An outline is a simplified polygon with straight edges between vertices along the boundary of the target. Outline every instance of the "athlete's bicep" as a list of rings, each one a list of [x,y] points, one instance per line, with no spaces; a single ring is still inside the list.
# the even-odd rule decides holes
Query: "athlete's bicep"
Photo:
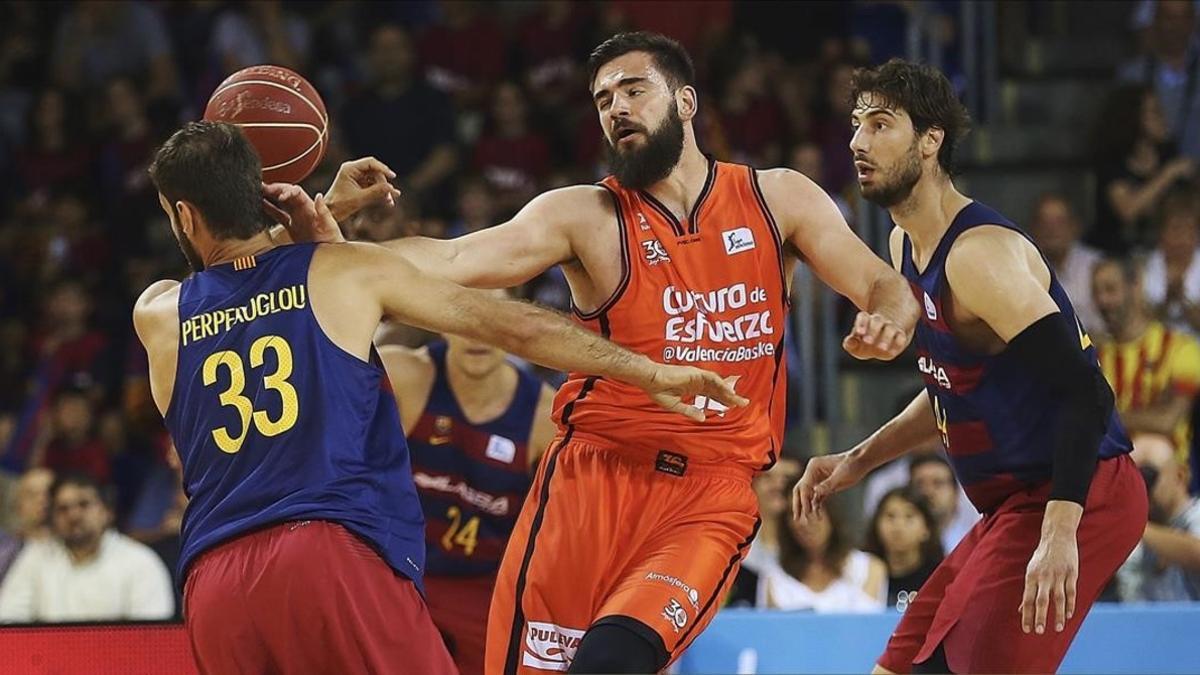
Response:
[[[554,266],[574,258],[572,231],[575,216],[580,212],[579,202],[588,196],[578,193],[580,189],[601,189],[575,186],[542,194],[531,201],[507,222],[477,231],[452,240],[403,239],[387,243],[388,247],[401,253],[422,270],[462,285],[475,288],[508,288],[522,284]]]
[[[946,277],[956,302],[986,323],[1006,344],[1037,321],[1059,310],[1046,285],[1030,262],[1025,240],[1018,233],[998,227],[989,227],[965,234],[954,244],[946,262]]]
[[[803,175],[793,171],[774,170],[769,178],[764,174],[763,186],[768,205],[778,216],[786,241],[796,248],[815,273],[822,281],[863,310],[869,306],[872,290],[881,279],[894,276],[895,272],[850,229],[837,205],[821,188]]]

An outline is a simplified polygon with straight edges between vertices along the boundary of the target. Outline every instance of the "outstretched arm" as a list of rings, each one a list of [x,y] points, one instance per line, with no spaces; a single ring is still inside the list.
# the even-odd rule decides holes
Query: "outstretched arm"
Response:
[[[800,173],[785,168],[761,172],[760,179],[764,194],[787,242],[794,247],[822,281],[854,303],[860,309],[854,328],[842,345],[852,355],[860,359],[872,358],[888,360],[900,355],[911,339],[920,312],[908,283],[850,230],[837,207],[822,189]]]
[[[927,391],[922,390],[904,410],[852,449],[846,452],[812,458],[806,466],[804,474],[793,490],[793,512],[796,518],[805,519],[819,513],[824,502],[831,495],[853,486],[873,469],[914,449],[928,445],[938,439],[938,429]]]

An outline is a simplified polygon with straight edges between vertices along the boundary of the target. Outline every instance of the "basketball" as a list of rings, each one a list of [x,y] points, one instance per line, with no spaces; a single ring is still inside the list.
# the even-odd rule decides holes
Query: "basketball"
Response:
[[[204,113],[204,120],[226,122],[240,126],[260,156],[264,182],[299,183],[311,173],[324,157],[328,144],[328,117],[324,103],[315,89],[304,77],[286,68],[270,65],[245,67],[222,82],[210,97]]]

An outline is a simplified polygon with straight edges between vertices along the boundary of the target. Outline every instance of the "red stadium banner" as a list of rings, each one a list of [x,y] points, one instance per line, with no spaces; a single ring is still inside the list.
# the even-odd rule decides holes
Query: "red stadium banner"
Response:
[[[73,675],[83,673],[91,675],[156,675],[160,674],[189,675],[197,673],[187,635],[181,622],[148,622],[119,624],[78,624],[6,627],[0,628],[0,673],[7,675]]]

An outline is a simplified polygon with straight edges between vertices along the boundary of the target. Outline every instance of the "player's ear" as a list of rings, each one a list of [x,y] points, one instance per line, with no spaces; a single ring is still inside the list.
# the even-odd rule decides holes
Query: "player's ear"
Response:
[[[921,144],[922,153],[924,157],[928,157],[936,155],[944,141],[945,133],[944,129],[937,127],[931,127],[922,135]]]
[[[684,121],[689,121],[695,117],[698,111],[698,100],[696,90],[690,86],[684,86],[677,89],[675,93],[675,97],[678,115]]]
[[[193,205],[185,201],[179,200],[174,204],[177,215],[179,227],[181,231],[189,236],[194,236],[199,215]]]

